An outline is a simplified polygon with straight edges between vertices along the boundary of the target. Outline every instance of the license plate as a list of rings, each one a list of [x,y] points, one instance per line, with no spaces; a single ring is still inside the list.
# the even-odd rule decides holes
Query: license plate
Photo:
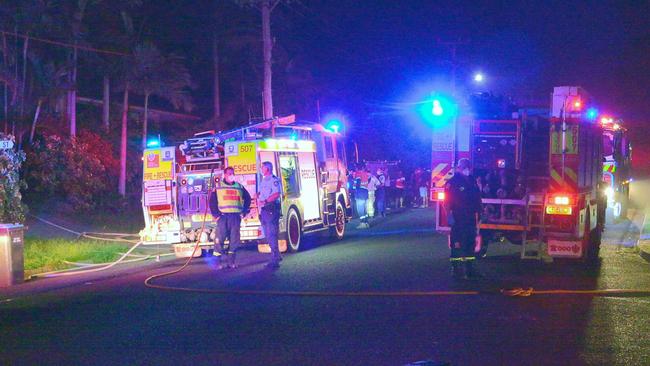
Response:
[[[195,214],[191,216],[191,220],[194,222],[203,222],[204,220],[204,215],[202,214]],[[205,214],[205,221],[208,222],[212,221],[214,220],[211,214]]]
[[[574,257],[578,258],[582,256],[582,241],[569,241],[549,240],[548,242],[547,251],[550,256],[557,257]]]
[[[571,215],[572,213],[572,208],[573,207],[569,206],[548,205],[546,208],[546,214],[555,215]]]

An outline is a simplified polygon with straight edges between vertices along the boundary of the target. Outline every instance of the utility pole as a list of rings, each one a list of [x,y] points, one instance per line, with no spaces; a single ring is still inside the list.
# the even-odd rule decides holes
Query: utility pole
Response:
[[[269,119],[273,117],[272,88],[272,48],[273,46],[271,36],[271,13],[277,2],[272,6],[270,0],[261,0],[262,25],[263,45],[263,64],[264,68],[263,79],[263,115],[264,119]]]
[[[450,62],[452,69],[451,85],[452,89],[452,94],[455,98],[456,88],[456,80],[458,64],[457,59],[457,50],[458,46],[470,44],[468,40],[463,40],[459,38],[455,41],[443,41],[438,38],[438,44],[449,48],[451,57]]]
[[[466,45],[470,42],[467,40],[461,40],[460,38],[455,41],[443,41],[438,38],[438,44],[449,48],[451,56],[450,62],[452,69],[451,82],[452,96],[456,105],[456,112],[453,118],[453,130],[452,139],[453,143],[452,154],[452,169],[455,169],[457,165],[458,155],[458,102],[456,92],[456,83],[458,63],[457,60],[457,50],[458,46]]]

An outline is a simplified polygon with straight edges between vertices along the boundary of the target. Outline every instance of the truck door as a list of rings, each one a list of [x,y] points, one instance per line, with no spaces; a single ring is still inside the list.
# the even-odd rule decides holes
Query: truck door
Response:
[[[304,209],[303,216],[304,214],[303,220],[321,219],[321,200],[319,194],[319,188],[316,171],[315,157],[313,152],[301,152],[297,153],[300,184],[300,200]]]

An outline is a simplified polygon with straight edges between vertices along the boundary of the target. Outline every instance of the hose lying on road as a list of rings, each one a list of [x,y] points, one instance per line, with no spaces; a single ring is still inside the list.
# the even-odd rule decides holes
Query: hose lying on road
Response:
[[[49,272],[31,275],[30,278],[43,277],[49,278],[56,277],[68,276],[101,271],[111,268],[117,264],[121,262],[134,250],[142,243],[138,242],[134,245],[125,253],[117,260],[113,262],[101,267],[88,269],[84,269],[80,270],[75,268],[66,270]],[[129,260],[129,262],[141,260],[140,258],[136,260]]]
[[[125,237],[133,237],[138,235],[125,233],[98,233],[78,232],[54,223],[34,215],[28,214],[32,217],[47,224],[78,236],[79,237],[85,237],[96,240],[116,242],[123,242],[135,244],[126,252],[124,252],[120,258],[113,262],[83,265],[83,269],[75,268],[60,270],[30,275],[30,279],[41,277],[49,278],[67,276],[97,272],[109,269],[120,263],[128,263],[146,260],[154,256],[148,256],[141,258],[127,260],[123,260],[128,256],[132,256],[131,253],[138,247],[142,245],[142,241],[125,239]],[[103,236],[114,236],[118,238],[110,238],[100,237]],[[163,255],[169,255],[174,253],[172,253]]]

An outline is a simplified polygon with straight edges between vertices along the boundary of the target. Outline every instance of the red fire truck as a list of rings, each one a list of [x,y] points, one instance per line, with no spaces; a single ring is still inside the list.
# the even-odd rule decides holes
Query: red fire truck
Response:
[[[603,130],[599,124],[586,116],[586,107],[590,102],[590,97],[581,87],[554,87],[550,111],[543,109],[521,109],[509,119],[494,119],[486,120],[458,117],[452,134],[446,131],[434,134],[432,161],[432,185],[431,198],[434,202],[437,229],[441,231],[449,230],[444,209],[444,186],[453,173],[453,161],[465,157],[472,160],[475,176],[482,192],[483,211],[481,217],[481,234],[485,243],[505,239],[522,246],[521,259],[540,259],[544,253],[548,256],[558,258],[597,259],[604,222],[605,200],[601,186]],[[456,136],[455,143],[446,143],[450,136]]]

